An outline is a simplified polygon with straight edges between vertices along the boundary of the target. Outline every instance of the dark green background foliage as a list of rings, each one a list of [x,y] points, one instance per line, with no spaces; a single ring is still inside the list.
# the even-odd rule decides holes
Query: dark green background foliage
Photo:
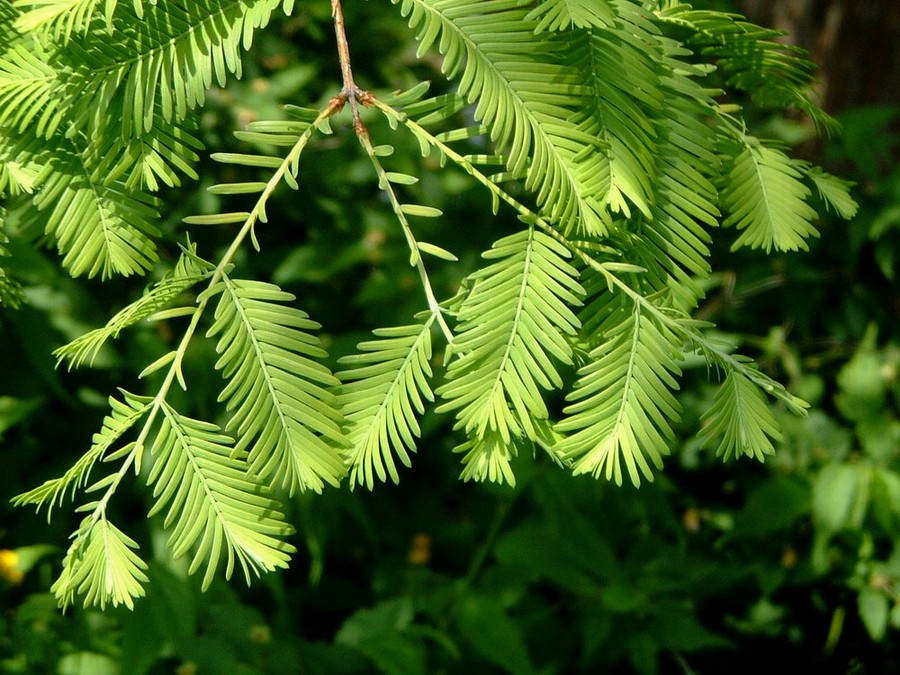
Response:
[[[825,144],[813,142],[808,121],[751,111],[750,125],[797,147],[798,153],[855,182],[860,214],[849,225],[824,209],[808,253],[729,252],[734,230],[713,243],[713,270],[695,316],[715,322],[724,339],[756,358],[764,371],[813,405],[805,418],[774,407],[784,435],[764,464],[746,459],[724,463],[695,437],[714,394],[705,363],[684,363],[678,443],[656,480],[636,489],[562,471],[545,457],[522,453],[513,460],[516,487],[462,482],[451,418],[426,412],[412,469],[400,468],[400,482],[282,496],[282,510],[298,532],[289,539],[297,549],[289,569],[264,575],[249,588],[217,578],[204,594],[184,559],[173,560],[159,516],[147,520],[151,495],[125,482],[110,507],[116,523],[141,544],[150,583],[135,608],[82,609],[80,602],[61,615],[50,589],[79,518],[66,508],[54,509],[53,520],[10,505],[7,499],[66,471],[99,429],[115,387],[144,391],[138,372],[171,349],[180,328],[168,320],[139,326],[99,352],[92,369],[55,369],[53,350],[99,325],[140,293],[140,285],[121,278],[73,282],[52,252],[36,250],[24,236],[4,243],[3,269],[21,286],[19,307],[0,313],[0,550],[0,671],[12,673],[499,673],[637,672],[668,673],[758,672],[761,667],[812,665],[817,672],[884,673],[900,668],[896,629],[900,628],[900,395],[896,258],[900,253],[900,170],[896,169],[898,110],[887,106],[837,112],[843,133]],[[269,202],[270,222],[257,230],[262,251],[242,250],[235,261],[243,277],[270,280],[303,300],[332,359],[348,354],[377,327],[404,325],[423,308],[417,272],[407,264],[409,250],[348,124],[308,148],[298,178],[301,191],[278,190]],[[257,35],[240,80],[211,91],[197,119],[200,179],[162,190],[160,274],[177,261],[186,216],[240,207],[204,190],[210,184],[254,178],[233,173],[247,170],[208,160],[209,152],[247,152],[231,133],[253,120],[280,118],[284,102],[320,107],[341,87],[328,1],[306,0]],[[509,211],[491,216],[489,195],[460,171],[420,157],[414,138],[391,133],[383,119],[366,112],[371,135],[398,146],[390,169],[420,177],[404,194],[444,211],[442,222],[422,219],[416,235],[461,257],[454,266],[434,266],[431,282],[440,298],[450,297],[495,240],[522,227]],[[346,2],[344,9],[359,86],[385,92],[432,80],[432,94],[447,89],[435,58],[416,59],[412,33],[385,2]],[[183,362],[189,391],[172,388],[169,404],[197,419],[216,419],[220,384],[213,341],[196,341]],[[210,260],[231,243],[235,226],[189,227],[191,238]],[[6,219],[14,234],[25,209],[10,200]]]

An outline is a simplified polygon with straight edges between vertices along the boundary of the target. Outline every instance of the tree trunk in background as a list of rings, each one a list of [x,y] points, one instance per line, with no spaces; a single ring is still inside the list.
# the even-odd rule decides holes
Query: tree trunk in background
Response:
[[[808,50],[814,61],[820,65],[822,104],[831,113],[855,106],[886,104],[900,104],[900,0],[738,0],[739,10],[755,23],[789,32],[785,40]]]

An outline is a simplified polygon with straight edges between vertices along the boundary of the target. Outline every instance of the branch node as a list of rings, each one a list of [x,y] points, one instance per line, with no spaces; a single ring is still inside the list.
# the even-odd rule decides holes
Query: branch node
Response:
[[[357,90],[357,100],[362,104],[368,107],[375,105],[376,99],[375,95],[369,91],[363,90]]]
[[[332,110],[335,113],[340,112],[343,108],[347,101],[348,98],[343,91],[333,96],[329,101],[328,108]]]

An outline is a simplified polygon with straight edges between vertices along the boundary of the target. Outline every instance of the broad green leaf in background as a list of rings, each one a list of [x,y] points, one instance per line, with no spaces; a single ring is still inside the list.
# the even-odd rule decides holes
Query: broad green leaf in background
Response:
[[[503,608],[495,599],[484,595],[469,594],[460,601],[455,610],[455,620],[462,634],[466,638],[481,657],[503,670],[514,675],[528,675],[535,672],[529,656],[526,644],[520,629]]]

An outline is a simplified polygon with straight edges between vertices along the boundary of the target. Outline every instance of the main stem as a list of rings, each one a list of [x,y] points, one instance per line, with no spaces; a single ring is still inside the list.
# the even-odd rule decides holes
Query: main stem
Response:
[[[350,100],[354,131],[359,135],[367,133],[360,118],[358,104],[361,102],[366,105],[370,104],[372,97],[370,93],[362,90],[357,86],[353,77],[350,57],[349,46],[346,35],[342,10],[341,0],[332,0],[332,12],[339,59],[342,75],[343,88],[338,97],[341,103]]]

